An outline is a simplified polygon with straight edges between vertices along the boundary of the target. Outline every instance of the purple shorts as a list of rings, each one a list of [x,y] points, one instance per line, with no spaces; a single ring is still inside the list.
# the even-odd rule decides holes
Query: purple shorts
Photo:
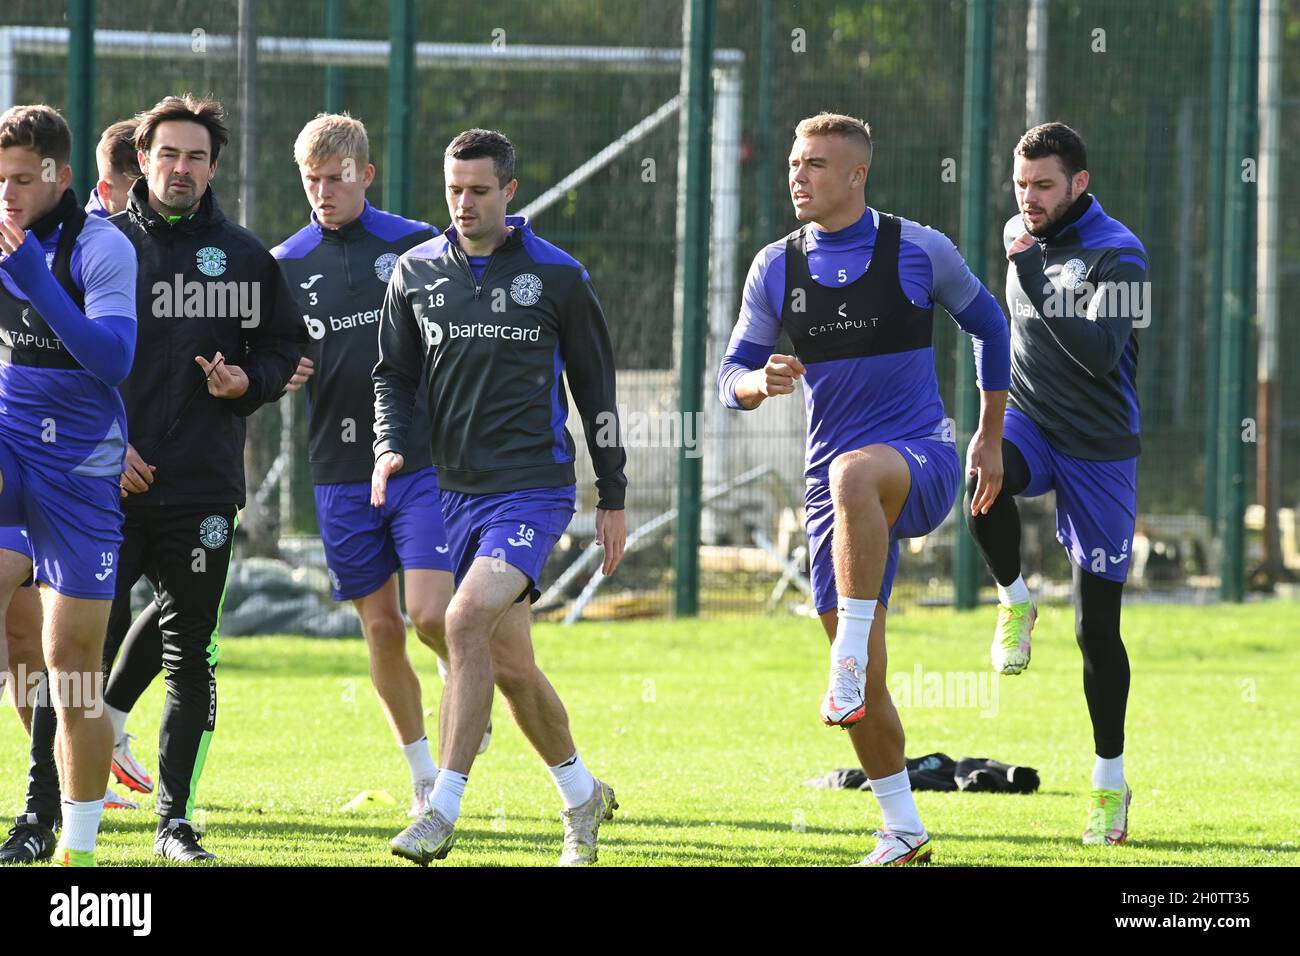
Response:
[[[878,600],[887,607],[899,560],[899,540],[929,534],[939,526],[951,511],[960,486],[962,467],[954,444],[934,439],[916,439],[883,443],[898,450],[908,464],[911,474],[911,485],[906,502],[890,533],[887,559]],[[838,601],[832,550],[834,507],[829,479],[810,478],[807,482],[805,508],[805,526],[810,542],[810,571],[816,611],[820,614],[836,608]]]
[[[1059,452],[1049,443],[1037,425],[1018,409],[1007,409],[1003,438],[1016,446],[1029,466],[1030,482],[1018,497],[1037,497],[1055,489],[1057,538],[1067,551],[1071,560],[1082,569],[1102,578],[1123,583],[1127,579],[1136,517],[1137,458],[1108,461],[1079,459]]]
[[[18,457],[7,441],[0,439],[0,473],[3,477],[3,487],[0,491],[0,526],[26,530],[27,552],[32,556],[34,579],[69,597],[109,601],[114,597],[116,564],[122,538],[119,479],[109,476],[87,476],[36,463],[34,454]],[[18,539],[14,539],[9,549],[24,551]]]
[[[478,494],[442,491],[442,500],[455,584],[459,586],[476,557],[496,558],[519,570],[529,578],[529,584],[516,600],[529,596],[531,603],[541,597],[537,585],[549,555],[575,513],[576,487],[571,486],[520,490],[500,493]]]
[[[314,486],[317,514],[335,601],[358,599],[379,590],[398,568],[449,571],[451,567],[435,468],[429,467],[407,474],[399,473],[388,480],[386,504],[380,509],[370,505],[370,482],[321,484]]]

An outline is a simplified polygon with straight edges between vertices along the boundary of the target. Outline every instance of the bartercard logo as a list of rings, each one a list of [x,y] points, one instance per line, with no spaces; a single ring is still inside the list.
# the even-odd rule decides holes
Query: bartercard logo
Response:
[[[77,885],[73,885],[68,893],[56,893],[51,896],[50,925],[54,927],[129,927],[135,937],[148,936],[151,932],[152,899],[150,893],[133,893],[81,892]]]

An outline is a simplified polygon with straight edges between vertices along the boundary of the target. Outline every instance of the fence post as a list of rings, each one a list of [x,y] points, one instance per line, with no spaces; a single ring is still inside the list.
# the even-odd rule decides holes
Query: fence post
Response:
[[[1226,168],[1225,257],[1220,362],[1220,435],[1223,463],[1219,480],[1223,534],[1220,573],[1220,600],[1240,603],[1244,596],[1244,565],[1245,457],[1241,422],[1245,413],[1246,341],[1250,334],[1252,285],[1248,257],[1253,246],[1251,223],[1254,190],[1243,162],[1252,157],[1256,115],[1256,64],[1254,54],[1258,28],[1258,0],[1237,0],[1232,37]]]
[[[972,272],[983,282],[986,276],[989,184],[991,168],[989,127],[993,108],[991,75],[993,11],[990,0],[967,0],[963,135],[961,173],[961,213],[960,228],[961,250]],[[956,437],[963,475],[962,488],[965,484],[965,449],[978,423],[978,405],[975,376],[967,335],[957,333],[955,404]],[[953,575],[956,608],[973,609],[978,603],[978,556],[962,515],[957,524]],[[959,490],[956,506],[960,515],[964,507],[964,493]]]
[[[1219,537],[1220,498],[1219,477],[1219,374],[1218,349],[1222,328],[1221,313],[1223,303],[1225,162],[1227,113],[1227,61],[1229,30],[1229,0],[1215,0],[1211,45],[1209,104],[1209,171],[1206,194],[1206,267],[1205,342],[1206,361],[1204,443],[1205,478],[1204,508],[1212,536]]]
[[[384,202],[386,210],[404,216],[411,216],[411,154],[415,60],[415,21],[414,0],[390,0],[390,63],[388,93],[388,108],[387,153],[384,174]]]
[[[332,64],[325,67],[324,76],[324,98],[323,111],[327,113],[338,113],[342,108],[342,83],[341,68]],[[343,0],[325,0],[324,23],[324,36],[329,39],[338,39],[342,32],[343,10]]]
[[[683,20],[684,43],[681,84],[686,109],[682,120],[681,179],[684,202],[679,204],[678,246],[682,327],[680,363],[679,410],[684,422],[701,411],[706,348],[710,213],[710,181],[712,104],[712,67],[716,22],[716,0],[687,0]],[[699,609],[699,554],[702,473],[700,457],[691,457],[683,444],[678,459],[678,516],[673,545],[675,615],[695,616]]]
[[[95,151],[98,139],[95,128],[95,109],[94,86],[95,60],[94,44],[95,12],[93,0],[72,0],[69,7],[68,96],[68,116],[73,146],[71,161],[73,172],[72,186],[80,199],[85,202],[98,179]]]

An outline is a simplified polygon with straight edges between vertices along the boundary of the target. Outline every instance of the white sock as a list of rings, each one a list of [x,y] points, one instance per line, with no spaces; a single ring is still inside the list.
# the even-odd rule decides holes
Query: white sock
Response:
[[[409,768],[413,782],[418,782],[424,780],[431,780],[437,777],[439,770],[432,756],[427,736],[423,736],[417,740],[400,748]]]
[[[1022,575],[1006,588],[998,584],[997,591],[1000,603],[1009,606],[1026,602],[1030,600],[1030,593]]]
[[[94,850],[104,803],[104,798],[88,801],[75,801],[63,796],[62,803],[63,827],[60,840],[60,845],[67,849],[90,852]]]
[[[1113,758],[1105,758],[1097,756],[1092,775],[1092,787],[1096,789],[1123,790],[1125,786],[1125,781],[1123,763],[1123,754]]]
[[[445,684],[447,680],[449,672],[449,665],[441,656],[437,656],[437,668],[440,678]]]
[[[444,769],[439,771],[432,795],[432,802],[434,809],[441,813],[449,822],[454,823],[458,820],[461,802],[468,780],[468,776],[451,770]]]
[[[895,834],[919,835],[925,833],[914,800],[907,770],[903,770],[888,777],[869,780],[870,786],[881,808],[885,830]]]
[[[572,809],[591,800],[595,786],[595,779],[583,763],[576,751],[572,758],[556,766],[548,767],[558,789],[566,809]]]
[[[130,711],[121,711],[109,705],[105,704],[105,710],[111,722],[113,729],[114,743],[121,739],[125,731],[126,722],[130,715]]]
[[[864,681],[867,667],[869,635],[874,617],[877,601],[840,597],[838,601],[838,614],[836,636],[831,646],[831,666],[834,671],[844,659],[855,658],[857,668]]]

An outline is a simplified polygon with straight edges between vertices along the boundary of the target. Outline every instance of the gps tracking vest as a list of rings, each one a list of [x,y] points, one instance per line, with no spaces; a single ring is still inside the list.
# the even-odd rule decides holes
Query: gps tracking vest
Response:
[[[804,363],[831,361],[913,351],[929,347],[932,343],[933,306],[922,308],[913,304],[904,294],[897,274],[901,228],[898,218],[882,213],[871,259],[866,273],[851,284],[834,288],[821,285],[811,275],[804,246],[808,225],[791,234],[786,241],[786,281],[781,323],[792,342],[796,356]]]
[[[64,347],[58,337],[30,303],[15,296],[0,282],[0,360],[23,366],[74,370],[84,368]],[[86,221],[86,215],[70,187],[64,193],[55,209],[30,226],[34,239],[40,241],[62,226],[51,269],[55,277],[77,306],[84,311],[84,293],[74,282],[71,272],[72,251]]]

